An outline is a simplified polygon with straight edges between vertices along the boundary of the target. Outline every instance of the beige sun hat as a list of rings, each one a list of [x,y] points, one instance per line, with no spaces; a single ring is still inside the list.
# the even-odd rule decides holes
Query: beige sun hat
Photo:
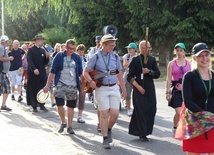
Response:
[[[42,88],[37,94],[37,100],[38,102],[43,104],[44,103],[48,101],[46,100],[48,100],[50,96],[50,92],[49,91],[46,93],[45,94]]]
[[[110,34],[107,34],[103,36],[101,40],[101,44],[102,43],[110,41],[116,41],[118,39],[116,38]]]

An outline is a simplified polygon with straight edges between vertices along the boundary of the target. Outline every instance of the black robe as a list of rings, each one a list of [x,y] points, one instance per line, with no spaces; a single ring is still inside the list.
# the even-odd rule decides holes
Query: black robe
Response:
[[[141,57],[143,63],[144,59],[144,56],[140,54],[136,57],[134,57],[130,64],[129,68],[129,72],[127,76],[127,80],[130,82],[133,77],[137,83],[142,86],[145,90],[145,94],[142,95],[133,85],[133,95],[132,97],[134,109],[132,117],[129,126],[129,134],[137,136],[146,136],[150,134],[152,134],[154,122],[156,111],[156,96],[154,83],[153,79],[156,79],[160,77],[160,72],[157,65],[155,57],[148,55],[147,64],[143,64],[144,67],[146,67],[153,72],[151,74],[144,74],[144,83],[141,79],[142,68],[140,60]]]
[[[36,98],[37,94],[46,84],[47,80],[47,76],[46,72],[45,67],[48,63],[49,62],[49,58],[46,58],[46,55],[44,49],[41,48],[36,46],[34,46],[29,49],[27,54],[28,68],[28,78],[26,96],[27,100],[27,104],[32,106],[32,107],[36,108],[38,102]],[[35,75],[34,72],[35,69],[38,69],[40,73],[39,75]]]

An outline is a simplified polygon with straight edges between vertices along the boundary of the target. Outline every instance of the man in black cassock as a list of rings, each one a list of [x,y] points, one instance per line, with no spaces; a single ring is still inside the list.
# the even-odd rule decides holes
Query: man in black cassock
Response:
[[[38,92],[46,85],[47,77],[45,67],[48,64],[49,60],[49,55],[42,47],[44,39],[41,35],[36,35],[34,39],[35,41],[35,45],[31,47],[28,51],[27,55],[28,67],[28,78],[26,95],[27,99],[27,104],[32,106],[33,110],[33,112],[38,112],[37,107],[38,104],[40,106],[40,110],[47,111],[48,111],[43,104],[38,103],[37,99],[36,98]]]
[[[129,67],[129,72],[127,76],[127,80],[133,85],[133,98],[132,96],[134,109],[133,113],[129,126],[129,134],[136,136],[140,136],[139,137],[141,141],[146,142],[151,141],[146,137],[151,134],[152,134],[155,117],[156,111],[156,96],[154,83],[153,79],[156,79],[160,77],[160,72],[157,65],[155,57],[149,55],[151,48],[150,44],[151,43],[147,42],[147,47],[145,47],[146,43],[146,41],[141,41],[139,45],[140,55],[134,57]],[[146,56],[146,62],[144,62],[144,56]]]

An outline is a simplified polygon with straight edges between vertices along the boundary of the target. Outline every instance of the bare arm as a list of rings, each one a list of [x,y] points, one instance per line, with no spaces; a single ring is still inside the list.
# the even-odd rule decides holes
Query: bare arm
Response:
[[[172,79],[172,61],[168,63],[167,70],[166,85],[166,99],[169,101],[171,94],[170,90],[171,92],[170,87]]]
[[[3,55],[0,55],[0,61],[4,62],[8,61],[12,61],[13,59],[13,57],[12,56],[8,57],[3,57]]]
[[[87,67],[86,67],[83,72],[83,75],[86,80],[90,83],[90,87],[93,89],[97,88],[96,87],[96,83],[91,79],[93,78],[89,75],[90,69]]]
[[[167,67],[167,71],[166,84],[166,92],[169,92],[170,90],[171,80],[172,82],[171,78],[172,80],[172,62],[169,62],[168,66]]]
[[[50,86],[52,81],[53,81],[54,75],[53,73],[49,73],[48,79],[46,85],[47,86],[51,87]]]
[[[118,76],[119,77],[117,77],[122,90],[122,96],[124,100],[126,97],[126,90],[123,77],[122,71],[119,71]]]
[[[47,93],[49,91],[52,80],[53,82],[54,74],[53,73],[49,73],[48,79],[46,85],[43,89],[44,92]]]

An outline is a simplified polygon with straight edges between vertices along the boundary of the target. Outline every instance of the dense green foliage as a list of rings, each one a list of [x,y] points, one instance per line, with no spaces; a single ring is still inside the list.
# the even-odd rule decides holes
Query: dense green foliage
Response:
[[[124,47],[130,42],[138,42],[145,38],[147,7],[148,0],[104,0],[35,0],[5,0],[6,18],[6,33],[12,38],[17,38],[20,40],[30,40],[36,34],[41,32],[45,29],[57,27],[62,27],[71,35],[70,38],[75,38],[78,43],[84,43],[87,47],[94,46],[94,36],[102,34],[102,29],[105,25],[114,24],[118,29],[118,45],[120,52],[125,52]],[[173,47],[177,42],[184,42],[186,45],[189,52],[192,46],[197,42],[202,41],[208,43],[209,46],[214,46],[214,0],[150,0],[151,4],[149,32],[149,40],[153,46],[154,52],[158,52],[162,55],[161,59],[163,62],[167,58],[172,55]],[[61,41],[59,37],[59,42]]]
[[[57,43],[59,42],[60,43],[65,43],[67,39],[70,39],[71,37],[71,36],[68,30],[62,27],[54,27],[52,28],[47,28],[42,31],[41,35],[45,38],[45,42],[51,45],[52,46],[53,46]]]

